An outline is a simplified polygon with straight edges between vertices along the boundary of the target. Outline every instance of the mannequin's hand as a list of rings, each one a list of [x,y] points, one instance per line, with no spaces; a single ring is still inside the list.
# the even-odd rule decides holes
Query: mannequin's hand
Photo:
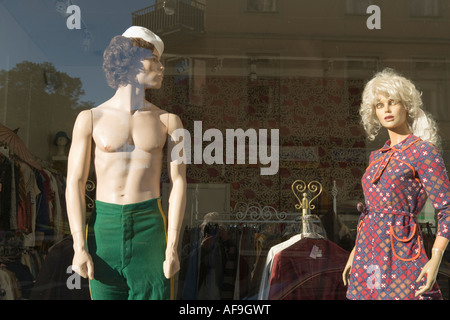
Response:
[[[92,259],[90,255],[86,250],[81,250],[83,251],[75,251],[74,257],[72,263],[72,270],[84,278],[88,278],[91,280],[95,279],[94,278],[94,267]]]
[[[431,258],[425,265],[416,281],[417,283],[420,282],[425,274],[427,275],[427,281],[425,285],[419,287],[415,294],[415,298],[416,297],[432,289],[433,286],[436,281],[436,279],[439,269],[442,257],[443,254],[441,250],[437,249],[433,249]]]
[[[348,281],[349,279],[352,266],[352,264],[354,257],[354,249],[355,251],[354,247],[353,250],[351,252],[345,267],[343,272],[342,275],[343,282],[346,287],[348,285]]]
[[[177,253],[176,249],[172,249],[168,247],[166,250],[166,258],[164,262],[163,263],[163,271],[166,278],[169,279],[174,275],[180,270],[180,264]]]

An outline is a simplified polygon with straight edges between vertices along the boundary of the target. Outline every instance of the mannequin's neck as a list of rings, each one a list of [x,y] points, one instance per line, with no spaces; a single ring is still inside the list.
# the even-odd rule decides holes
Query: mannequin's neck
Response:
[[[116,92],[114,96],[115,100],[118,101],[118,107],[131,113],[135,113],[137,111],[141,111],[145,109],[149,104],[145,98],[145,90],[143,87],[130,84],[119,87]]]
[[[397,145],[399,143],[408,137],[411,133],[411,131],[407,128],[403,130],[388,130],[389,135],[391,143],[390,145],[393,146]]]

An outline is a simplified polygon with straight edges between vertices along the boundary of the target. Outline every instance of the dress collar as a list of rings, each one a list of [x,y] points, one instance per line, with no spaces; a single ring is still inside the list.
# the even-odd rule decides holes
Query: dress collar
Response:
[[[411,134],[399,143],[393,146],[390,145],[392,141],[388,140],[380,151],[385,154],[374,175],[371,182],[373,184],[377,184],[381,177],[381,176],[391,159],[394,154],[394,151],[398,151],[400,152],[405,150],[415,143],[421,139],[412,134]]]
[[[417,137],[413,134],[409,134],[407,137],[397,144],[393,146],[391,146],[391,141],[390,139],[386,141],[385,145],[380,150],[381,152],[394,151],[402,151],[410,147],[412,144],[417,142],[417,141],[421,139]]]

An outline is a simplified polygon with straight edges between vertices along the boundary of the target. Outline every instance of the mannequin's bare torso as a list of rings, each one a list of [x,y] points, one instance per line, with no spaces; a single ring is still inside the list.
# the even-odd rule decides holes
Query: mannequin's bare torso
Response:
[[[167,139],[167,122],[170,114],[147,102],[143,108],[133,112],[115,106],[114,101],[109,101],[92,110],[93,114],[93,144],[96,174],[97,178],[97,200],[104,202],[119,204],[135,203],[160,197],[160,180],[163,157],[163,149]]]
[[[69,155],[66,194],[66,199],[69,222],[74,243],[73,270],[83,277],[94,278],[94,265],[86,244],[86,210],[85,187],[93,159],[96,177],[96,200],[117,205],[138,203],[160,197],[160,178],[162,170],[163,152],[166,144],[168,156],[179,142],[171,138],[175,130],[184,128],[181,119],[176,115],[162,110],[146,100],[145,90],[160,89],[164,76],[164,68],[160,60],[159,52],[155,49],[152,55],[145,56],[141,61],[142,67],[135,65],[128,72],[120,73],[122,81],[117,86],[115,94],[112,98],[95,108],[81,111],[75,121]],[[163,266],[164,276],[169,280],[180,268],[177,250],[180,230],[184,214],[186,198],[186,165],[167,157],[168,173],[171,183],[171,189],[168,201],[166,239],[167,244]]]

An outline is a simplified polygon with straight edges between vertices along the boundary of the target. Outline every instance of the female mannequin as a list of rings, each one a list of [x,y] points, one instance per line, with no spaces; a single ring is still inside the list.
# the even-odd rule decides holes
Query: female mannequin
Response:
[[[436,146],[439,142],[434,121],[422,109],[420,94],[411,82],[390,69],[386,69],[375,76],[366,86],[360,111],[362,122],[370,140],[373,140],[381,127],[386,128],[390,138],[382,149],[372,152],[369,161],[369,165],[362,179],[365,198],[365,205],[360,204],[358,209],[362,212],[359,223],[356,243],[351,253],[343,273],[344,284],[349,285],[347,295],[348,299],[441,299],[442,295],[436,283],[436,278],[441,260],[450,238],[450,185],[443,160]],[[429,198],[437,212],[438,227],[430,261],[426,256],[420,228],[416,223],[416,218]]]
[[[61,131],[59,131],[55,136],[53,143],[57,148],[57,153],[53,156],[53,160],[67,160],[66,150],[65,152],[66,147],[70,142],[70,140],[65,132]]]

